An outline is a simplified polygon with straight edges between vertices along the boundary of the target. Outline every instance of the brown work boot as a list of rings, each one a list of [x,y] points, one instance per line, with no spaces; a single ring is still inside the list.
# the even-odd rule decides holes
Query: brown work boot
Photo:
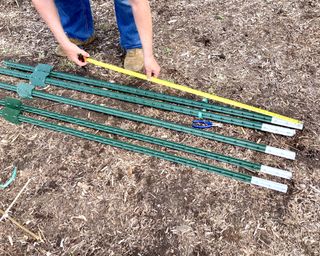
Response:
[[[126,56],[124,62],[124,68],[130,70],[137,72],[141,72],[143,70],[144,66],[144,61],[143,50],[138,48],[134,49],[131,49],[127,50]]]
[[[85,46],[83,47],[87,46],[93,42],[96,38],[96,36],[94,35],[85,41],[81,41],[76,39],[70,38],[69,39],[70,41],[78,46]],[[58,45],[55,51],[55,54],[58,56],[62,57],[66,57],[66,55],[63,50],[61,46],[59,45]]]

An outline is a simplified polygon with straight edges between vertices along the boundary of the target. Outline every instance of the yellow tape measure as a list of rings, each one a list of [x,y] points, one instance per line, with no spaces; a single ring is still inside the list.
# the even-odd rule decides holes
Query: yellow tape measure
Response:
[[[199,96],[203,98],[209,99],[226,104],[244,109],[254,112],[281,119],[293,123],[298,124],[302,124],[302,122],[296,119],[291,118],[275,113],[256,107],[251,106],[243,103],[218,96],[217,95],[204,92],[185,86],[177,84],[167,81],[152,77],[151,79],[148,79],[146,75],[136,72],[125,69],[106,63],[101,62],[90,58],[86,58],[87,62],[103,68],[118,72],[124,74],[134,77],[149,81],[175,89],[193,94]]]

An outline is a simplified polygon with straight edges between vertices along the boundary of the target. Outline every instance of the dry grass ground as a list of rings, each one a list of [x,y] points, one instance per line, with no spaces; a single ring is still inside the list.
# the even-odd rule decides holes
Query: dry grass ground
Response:
[[[162,78],[245,102],[300,119],[305,122],[305,129],[291,139],[226,125],[217,132],[296,151],[298,155],[297,161],[289,161],[175,132],[124,120],[45,101],[33,100],[31,104],[89,119],[242,158],[291,170],[294,174],[293,181],[287,183],[291,190],[286,194],[261,189],[154,158],[83,140],[28,125],[13,126],[0,118],[0,179],[5,181],[13,164],[18,166],[18,177],[10,188],[0,192],[0,208],[5,210],[28,179],[32,178],[31,183],[13,208],[10,215],[36,233],[40,231],[44,239],[43,243],[34,242],[8,220],[0,224],[0,255],[141,255],[145,256],[166,255],[202,256],[217,255],[320,255],[320,174],[320,131],[318,123],[320,118],[320,33],[320,3],[315,0],[262,0],[246,1],[152,0],[152,5],[155,27],[155,51],[163,69]],[[147,88],[151,85],[90,66],[84,71],[53,54],[55,43],[50,33],[33,9],[28,1],[1,0],[0,5],[0,58],[35,64],[40,62],[53,64],[56,69]],[[118,35],[113,13],[112,1],[92,0],[98,39],[88,50],[95,58],[120,65],[122,54],[118,44]],[[50,87],[50,91],[147,115],[188,124],[193,118],[133,105],[90,95],[60,90]],[[165,88],[152,85],[153,90],[182,95]],[[17,84],[17,80],[0,76],[0,80]],[[237,169],[223,164],[210,161],[216,165]],[[1,90],[0,96],[13,95]]]

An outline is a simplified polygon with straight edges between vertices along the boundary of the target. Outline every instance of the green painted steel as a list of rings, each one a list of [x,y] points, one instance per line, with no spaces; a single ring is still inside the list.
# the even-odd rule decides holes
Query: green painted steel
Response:
[[[211,111],[231,115],[251,119],[263,122],[272,122],[272,117],[244,110],[234,109],[236,108],[227,107],[189,99],[185,98],[177,97],[161,93],[158,93],[147,90],[139,89],[132,87],[89,78],[74,75],[61,72],[52,71],[50,74],[50,77],[62,79],[86,84],[109,89],[151,98],[188,106],[195,108],[210,110]],[[4,61],[4,64],[9,67],[25,71],[33,72],[34,67],[9,61]]]
[[[32,85],[32,86],[37,87],[37,86],[41,87],[45,87],[45,81],[48,76],[52,70],[53,67],[49,65],[45,64],[39,64],[34,70],[32,74],[30,76],[30,81]]]
[[[81,85],[50,78],[47,78],[45,82],[52,85],[72,90],[78,91],[111,98],[119,100],[142,105],[164,110],[175,112],[196,117],[201,113],[202,118],[231,124],[245,127],[253,129],[262,130],[263,123],[259,122],[252,121],[221,115],[206,112],[186,107],[183,107],[163,102],[128,95],[128,94],[113,92],[112,91],[95,88]],[[22,72],[0,68],[0,74],[11,76],[28,80],[30,78],[30,74]]]
[[[260,171],[261,167],[261,164],[251,162],[211,152],[193,147],[149,136],[125,130],[119,128],[113,127],[82,119],[45,110],[36,108],[26,105],[22,105],[20,110],[30,113],[70,123],[82,126],[125,137],[138,140],[149,143],[158,145],[176,150],[178,150],[204,157],[216,160],[230,164],[257,171]],[[5,101],[0,99],[0,105],[5,105]]]
[[[20,101],[16,99],[8,99],[5,101],[1,101],[1,104],[6,107],[5,108],[3,111],[3,118],[8,121],[15,124],[19,124],[20,123],[18,119],[19,116],[21,112],[21,105],[22,105],[21,101]]]
[[[33,91],[35,87],[31,84],[22,83],[18,85],[17,92],[20,97],[26,99],[32,99],[32,91]]]
[[[63,126],[39,120],[21,115],[20,114],[19,119],[20,123],[21,122],[27,123],[51,130],[93,141],[131,151],[144,154],[155,157],[170,161],[176,163],[181,164],[195,168],[218,174],[223,176],[241,181],[248,183],[251,183],[252,176],[245,174],[239,173],[211,165],[203,163],[193,160],[173,155],[163,152],[140,146],[129,143],[107,138],[97,135],[86,132],[81,131]],[[0,111],[0,115],[2,115],[4,111]]]
[[[20,113],[20,111],[16,109],[6,108],[8,109],[4,109],[3,114],[4,119],[10,122],[15,124],[19,124],[18,117]]]
[[[246,148],[265,153],[267,145],[257,143],[242,139],[235,138],[222,135],[212,132],[204,131],[191,128],[170,122],[163,121],[158,119],[118,110],[102,106],[68,98],[39,91],[33,90],[32,96],[57,102],[67,104],[85,109],[90,110],[123,118],[134,121],[136,121],[177,131],[188,133],[197,136],[202,137],[237,146]],[[18,87],[3,83],[0,83],[0,89],[3,89],[16,92]]]

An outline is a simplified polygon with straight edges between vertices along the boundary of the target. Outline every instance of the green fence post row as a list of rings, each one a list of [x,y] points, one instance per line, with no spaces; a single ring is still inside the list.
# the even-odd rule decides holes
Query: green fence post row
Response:
[[[304,125],[298,124],[294,124],[278,118],[268,116],[261,114],[255,113],[245,110],[236,109],[231,107],[227,107],[208,103],[200,101],[191,100],[186,98],[177,97],[165,94],[153,92],[148,90],[139,89],[132,87],[108,82],[74,75],[61,72],[56,72],[52,71],[49,76],[51,77],[82,83],[95,86],[109,89],[133,94],[151,98],[159,100],[167,101],[172,103],[184,105],[189,106],[195,108],[204,109],[212,111],[241,117],[274,124],[288,127],[298,129],[302,129]],[[26,65],[12,62],[8,61],[4,61],[4,64],[8,67],[25,71],[33,72],[35,68],[31,66]]]
[[[202,112],[198,110],[183,106],[179,106],[172,104],[157,101],[143,98],[122,93],[113,92],[109,90],[95,88],[72,83],[50,78],[46,78],[44,83],[68,89],[87,93],[115,99],[128,102],[142,105],[164,110],[171,111],[187,115],[196,116],[200,113],[206,119],[232,124],[249,128],[282,135],[288,136],[292,136],[295,134],[295,130],[282,127],[259,122],[242,119],[221,115],[206,112]],[[30,80],[31,74],[14,70],[0,68],[0,74],[1,74],[18,78]]]
[[[26,105],[21,105],[20,108],[22,111],[61,121],[66,122],[109,133],[122,136],[127,138],[134,139],[153,144],[173,149],[182,151],[204,157],[216,160],[241,167],[259,172],[284,178],[291,179],[292,173],[288,171],[248,161],[226,156],[224,155],[211,152],[182,144],[169,141],[145,135],[125,130],[118,128],[97,123],[82,119],[45,110],[36,108]],[[0,100],[0,105],[5,106],[6,104],[5,100]]]
[[[20,115],[18,118],[20,122],[28,123],[34,125],[51,130],[93,141],[108,145],[114,146],[119,148],[128,150],[167,160],[172,162],[181,164],[189,166],[194,168],[203,170],[247,183],[267,188],[281,192],[287,192],[287,185],[271,181],[253,176],[236,172],[196,161],[173,155],[163,152],[128,143],[120,141],[107,138],[86,132],[81,131],[63,126],[51,123]],[[0,113],[1,117],[3,114],[3,110],[1,110]]]
[[[295,152],[261,144],[242,139],[235,138],[221,135],[213,132],[209,132],[195,129],[184,126],[170,122],[168,122],[154,118],[148,117],[114,109],[102,106],[68,98],[39,91],[33,89],[32,96],[65,104],[67,104],[85,109],[90,110],[123,118],[165,128],[173,130],[188,133],[197,136],[206,138],[233,145],[250,149],[268,154],[274,155],[282,157],[289,159],[294,160],[296,155]],[[18,87],[3,83],[0,83],[0,89],[3,89],[16,92]]]

